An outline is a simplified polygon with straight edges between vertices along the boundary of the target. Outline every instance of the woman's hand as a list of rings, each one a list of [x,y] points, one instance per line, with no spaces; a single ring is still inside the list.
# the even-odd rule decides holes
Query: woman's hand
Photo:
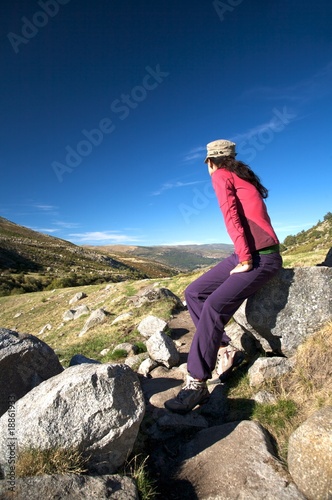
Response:
[[[253,265],[252,260],[248,260],[240,263],[229,273],[231,274],[240,273],[250,271],[253,267]]]

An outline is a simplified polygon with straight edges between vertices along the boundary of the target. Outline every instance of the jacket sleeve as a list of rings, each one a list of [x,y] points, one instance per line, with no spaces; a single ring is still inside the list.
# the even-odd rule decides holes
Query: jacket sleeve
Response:
[[[251,259],[252,257],[241,220],[239,212],[239,207],[234,184],[231,177],[224,178],[220,171],[216,171],[212,176],[212,181],[214,189],[215,190],[219,205],[223,215],[227,231],[233,242],[235,250],[240,262]]]

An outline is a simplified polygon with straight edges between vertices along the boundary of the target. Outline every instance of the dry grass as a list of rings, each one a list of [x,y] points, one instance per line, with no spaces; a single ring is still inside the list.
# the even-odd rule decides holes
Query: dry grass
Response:
[[[239,370],[239,374],[229,386],[230,419],[252,419],[258,421],[271,434],[274,439],[279,456],[286,465],[287,461],[288,440],[292,432],[316,411],[321,408],[332,405],[332,322],[330,322],[308,339],[298,348],[295,358],[296,360],[294,369],[279,379],[264,383],[260,388],[250,386],[248,375]],[[253,399],[255,394],[260,390],[265,390],[275,396],[276,403],[255,403]]]
[[[53,449],[47,450],[29,449],[20,452],[17,459],[16,466],[16,476],[21,477],[56,474],[65,474],[69,473],[74,474],[84,474],[87,470],[87,466],[88,458],[84,457],[82,453],[76,449]]]

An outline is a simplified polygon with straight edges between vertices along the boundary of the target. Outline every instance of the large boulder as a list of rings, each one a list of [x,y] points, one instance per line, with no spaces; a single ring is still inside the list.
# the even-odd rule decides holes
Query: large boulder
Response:
[[[308,500],[323,500],[332,498],[332,406],[319,410],[310,417],[299,427],[294,431],[289,440],[288,451],[288,464],[289,470],[294,480],[298,487],[304,494]]]
[[[266,433],[259,424],[251,421],[244,421],[225,424],[200,431],[191,442],[184,446],[182,453],[182,465],[177,477],[178,482],[173,483],[173,488],[187,488],[187,497],[183,491],[183,498],[191,498],[222,500],[242,499],[247,500],[297,499],[305,500],[305,498],[296,487],[287,473],[273,454],[271,443]]]
[[[257,292],[246,300],[234,315],[235,321],[241,326],[245,333],[251,335],[259,341],[263,350],[287,356],[293,355],[299,346],[308,337],[314,334],[320,326],[332,319],[332,267],[308,267],[306,268],[283,269]]]
[[[99,472],[112,473],[123,464],[132,450],[145,410],[144,398],[137,375],[126,365],[92,364],[83,364],[68,368],[59,375],[48,380],[31,391],[17,402],[15,410],[17,424],[15,431],[16,454],[25,449],[77,448],[91,455],[90,467],[94,467]],[[8,436],[8,419],[5,414],[0,420],[0,464],[7,464],[8,440],[13,436]]]
[[[60,363],[58,358],[52,348],[44,342],[33,335],[20,333],[0,327],[0,416],[6,412],[9,406],[10,402],[18,400],[28,392],[42,382],[62,372],[63,368]]]

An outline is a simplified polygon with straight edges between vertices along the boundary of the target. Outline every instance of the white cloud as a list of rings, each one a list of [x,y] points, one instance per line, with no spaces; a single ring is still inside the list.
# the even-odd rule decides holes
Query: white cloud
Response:
[[[279,100],[296,102],[302,104],[314,101],[331,94],[332,84],[332,61],[331,61],[312,75],[305,79],[285,87],[271,87],[265,86],[255,87],[243,93],[242,98],[248,98],[254,96],[269,100]]]
[[[206,147],[201,146],[194,148],[188,152],[184,158],[185,163],[186,162],[190,162],[193,161],[197,159],[203,160],[205,157]]]
[[[157,196],[161,194],[165,191],[177,188],[180,188],[189,186],[202,183],[202,181],[198,181],[186,182],[179,181],[175,182],[168,182],[163,184],[160,189],[152,193],[153,196]]]
[[[69,237],[79,243],[99,243],[103,242],[111,244],[117,244],[138,241],[137,239],[127,235],[119,233],[115,231],[96,231],[92,232],[76,233],[69,234]]]

